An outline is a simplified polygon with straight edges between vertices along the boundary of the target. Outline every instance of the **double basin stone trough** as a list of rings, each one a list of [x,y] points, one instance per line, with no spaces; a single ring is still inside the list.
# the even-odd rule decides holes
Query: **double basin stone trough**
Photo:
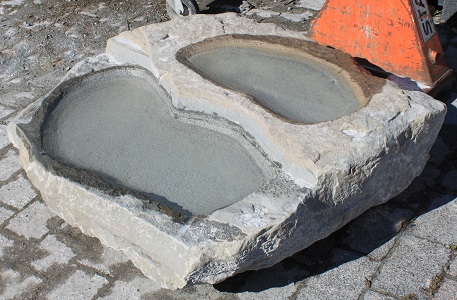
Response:
[[[172,289],[200,283],[216,283],[236,273],[267,267],[327,236],[371,207],[387,201],[405,189],[422,170],[444,118],[445,105],[422,93],[403,91],[394,84],[373,76],[357,66],[350,56],[339,51],[317,45],[300,33],[286,31],[271,24],[262,24],[230,14],[212,16],[198,15],[143,27],[118,35],[108,41],[106,53],[78,63],[51,92],[28,107],[8,128],[10,138],[19,150],[22,165],[31,181],[48,205],[71,225],[79,227],[86,234],[97,237],[106,245],[123,251],[142,272],[164,287]]]

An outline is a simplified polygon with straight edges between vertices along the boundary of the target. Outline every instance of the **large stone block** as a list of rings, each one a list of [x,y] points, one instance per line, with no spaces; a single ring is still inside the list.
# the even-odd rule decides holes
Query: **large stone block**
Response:
[[[23,168],[48,205],[69,223],[89,235],[98,237],[105,245],[124,251],[137,267],[163,287],[174,289],[193,284],[218,282],[238,272],[267,267],[327,236],[369,208],[387,201],[405,189],[422,170],[428,158],[428,153],[444,120],[445,105],[422,93],[401,90],[394,84],[372,76],[358,67],[347,54],[312,43],[300,33],[286,31],[271,24],[261,24],[230,14],[212,16],[198,15],[143,27],[119,35],[108,41],[106,54],[91,58],[76,65],[53,91],[29,106],[8,128],[10,138],[19,151]],[[339,80],[354,96],[361,107],[330,120],[306,123],[288,120],[288,113],[279,112],[273,103],[262,104],[245,90],[215,82],[208,74],[200,74],[185,60],[208,46],[207,41],[217,48],[217,44],[234,45],[244,39],[252,49],[297,60],[311,60],[316,68],[326,70],[334,84]],[[92,140],[104,138],[103,129],[112,134],[115,127],[122,127],[144,114],[141,109],[132,114],[131,108],[143,85],[150,86],[151,103],[143,99],[142,106],[149,119],[166,118],[157,125],[185,126],[174,133],[185,132],[180,139],[193,138],[194,132],[209,132],[223,144],[228,158],[234,152],[241,162],[239,178],[253,164],[260,180],[225,204],[218,197],[209,195],[209,204],[197,209],[199,198],[192,199],[193,193],[181,193],[184,204],[154,192],[154,181],[148,179],[155,169],[140,174],[138,168],[147,168],[157,151],[148,150],[151,143],[135,153],[138,145],[130,143],[132,136],[142,143],[154,129],[144,118],[130,133],[121,132],[125,143],[110,147],[113,138],[96,146],[100,151],[92,151]],[[110,106],[123,104],[116,99],[117,84],[110,83],[103,91],[108,98],[98,95],[102,83],[125,76],[141,82],[136,90],[121,91],[131,104],[113,111]],[[76,138],[67,139],[73,154],[59,154],[61,149],[48,140],[48,132],[66,139],[67,128]],[[176,190],[187,188],[188,182],[180,180],[199,167],[206,161],[200,160],[198,165],[180,168],[184,174],[172,174]],[[204,187],[215,177],[230,180],[227,176],[232,163],[217,172],[212,169],[220,161],[209,161],[206,167],[214,173],[199,184]],[[169,149],[170,157],[185,157],[193,148],[191,142],[186,149]],[[201,147],[209,157],[218,157],[211,138]],[[108,112],[113,119],[108,127],[100,123],[93,110],[102,117]],[[71,124],[60,131],[60,125],[72,119],[84,130],[73,130]],[[90,108],[63,110],[79,101]],[[290,76],[302,75],[285,73],[278,85],[281,89]],[[111,164],[124,168],[118,173],[104,170]],[[151,190],[135,185],[132,177],[138,177]],[[129,158],[142,157],[138,167],[131,167]],[[78,90],[84,92],[89,99],[78,99]],[[238,60],[224,62],[229,69]],[[74,114],[82,110],[83,123]],[[117,159],[108,158],[120,148]],[[155,180],[163,180],[164,174],[159,173]],[[302,102],[294,98],[292,102],[299,106]],[[311,79],[304,76],[297,82]],[[339,101],[334,94],[330,100]],[[239,185],[247,184],[243,178]]]

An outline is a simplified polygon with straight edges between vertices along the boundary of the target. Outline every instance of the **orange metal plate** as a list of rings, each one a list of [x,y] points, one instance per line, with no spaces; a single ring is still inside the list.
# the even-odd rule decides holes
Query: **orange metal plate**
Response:
[[[361,2],[338,0],[327,0],[326,4],[314,21],[308,36],[319,43],[343,50],[355,57],[365,58],[371,63],[388,72],[401,76],[411,78],[432,87],[435,77],[441,77],[447,70],[442,59],[442,48],[429,14],[427,5],[425,0],[389,0],[385,1],[365,0]],[[432,61],[430,55],[437,59]],[[416,22],[416,16],[420,17]]]

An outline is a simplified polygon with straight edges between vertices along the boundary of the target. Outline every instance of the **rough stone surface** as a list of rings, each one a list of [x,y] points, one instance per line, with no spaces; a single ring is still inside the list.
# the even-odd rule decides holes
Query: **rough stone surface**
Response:
[[[456,299],[457,297],[457,283],[455,280],[451,280],[447,278],[445,278],[439,290],[432,298],[432,299],[437,300],[445,300]]]
[[[0,150],[4,148],[5,147],[10,144],[10,143],[7,136],[6,126],[2,125],[0,125]]]
[[[160,289],[154,282],[147,278],[141,277],[136,277],[132,280],[127,282],[125,281],[117,281],[106,296],[99,298],[105,300],[112,300],[135,299],[141,299],[141,296],[145,294],[149,294]]]
[[[0,120],[8,116],[12,113],[14,112],[14,110],[8,109],[0,105]]]
[[[375,273],[379,263],[373,262],[366,258],[361,258],[345,263],[340,268],[331,270],[305,281],[304,286],[296,298],[302,300],[308,299],[314,299],[356,299],[367,287],[367,280],[371,279]]]
[[[399,244],[393,253],[391,257],[387,258],[375,280],[373,282],[372,287],[381,290],[390,290],[396,295],[405,296],[413,292],[421,299],[426,299],[427,295],[424,291],[430,286],[434,277],[440,274],[442,270],[442,266],[448,259],[450,250],[443,246],[432,243],[426,240],[420,239],[413,236],[405,236],[400,239]]]
[[[50,254],[44,258],[35,261],[31,263],[32,267],[39,271],[47,270],[52,266],[56,264],[64,264],[68,262],[71,258],[75,256],[71,249],[64,244],[58,241],[54,235],[49,235],[40,243],[39,247]]]
[[[36,195],[36,193],[32,187],[29,181],[21,174],[17,179],[0,188],[0,200],[4,203],[16,208],[22,208],[33,199]]]
[[[6,154],[0,161],[2,168],[0,168],[0,181],[5,181],[11,177],[14,173],[20,170],[20,168],[19,159],[17,155],[14,151],[10,150]]]
[[[396,298],[395,298],[378,293],[370,290],[366,292],[363,298],[363,300],[396,300]]]
[[[323,6],[325,2],[324,0],[301,0],[297,3],[299,7],[303,7],[315,10],[320,10]]]
[[[47,222],[54,214],[45,204],[39,202],[35,202],[24,210],[11,219],[6,227],[7,228],[12,231],[19,235],[21,235],[28,239],[33,238],[40,238],[49,231],[46,226]]]
[[[117,251],[110,248],[104,248],[101,258],[95,262],[88,259],[79,260],[78,262],[83,265],[91,267],[97,270],[106,274],[111,274],[112,272],[111,270],[112,266],[122,263],[128,262],[129,260],[123,252]]]
[[[40,191],[47,204],[70,224],[99,239],[106,245],[123,250],[136,266],[163,287],[176,288],[204,282],[215,283],[244,270],[268,267],[331,233],[372,206],[383,203],[405,189],[422,170],[428,157],[428,153],[444,119],[445,107],[425,94],[400,90],[394,85],[361,72],[346,55],[334,53],[334,57],[326,60],[313,56],[323,67],[340,72],[351,87],[363,94],[371,97],[364,108],[333,121],[307,125],[287,122],[253,102],[245,95],[220,87],[204,79],[177,60],[176,53],[183,47],[207,38],[227,34],[275,35],[306,40],[302,34],[284,30],[274,25],[264,25],[230,14],[212,16],[201,15],[177,19],[173,22],[147,26],[120,35],[108,41],[107,54],[87,59],[76,65],[64,78],[62,88],[85,74],[125,64],[136,64],[148,69],[170,95],[173,107],[180,113],[188,113],[196,119],[205,115],[228,120],[239,125],[239,130],[260,148],[270,161],[276,161],[281,164],[271,164],[275,177],[265,186],[236,203],[205,216],[177,221],[176,212],[154,203],[145,207],[141,200],[131,195],[109,196],[110,191],[115,190],[85,173],[57,164],[41,154],[33,139],[40,134],[40,117],[45,113],[43,106],[54,99],[52,93],[40,99],[24,110],[18,120],[9,125],[9,133],[14,145],[19,149],[23,166],[32,182]],[[7,228],[27,237],[41,237],[47,230],[26,231],[23,222],[34,215],[28,215],[25,210],[12,219]],[[19,127],[15,124],[29,122],[32,116],[32,123]],[[334,51],[322,48],[320,54]],[[49,165],[55,172],[48,172]],[[274,43],[274,38],[266,40]]]
[[[449,275],[450,275],[457,278],[457,257],[454,257],[454,258],[451,262],[449,266],[449,271],[448,269]]]
[[[290,297],[294,294],[296,290],[296,286],[293,284],[289,284],[289,285],[279,288],[271,288],[259,291],[260,292],[246,292],[240,293],[236,296],[238,296],[240,300],[254,300],[258,299],[271,300],[282,299]],[[275,280],[278,278],[271,277],[271,280]]]
[[[238,300],[239,297],[225,293],[212,288],[208,285],[199,285],[185,288],[180,290],[170,290],[162,289],[156,292],[143,295],[145,298],[152,297],[150,298],[163,299],[186,300],[190,297],[194,297],[196,299],[206,300],[219,299],[234,300]]]
[[[303,22],[307,20],[313,14],[309,13],[294,14],[290,13],[282,13],[281,16],[282,17],[286,19],[290,20],[294,22]]]
[[[259,17],[264,18],[270,18],[274,16],[278,16],[282,14],[281,13],[273,11],[267,10],[263,10],[253,9],[246,13],[248,15],[254,15],[254,14]]]
[[[100,287],[108,282],[106,279],[98,275],[90,275],[82,271],[78,270],[65,281],[65,283],[54,290],[46,297],[49,299],[56,300],[65,299],[63,298],[72,299],[81,299],[81,300],[93,298],[97,293]]]
[[[0,257],[2,257],[4,252],[4,250],[5,248],[13,246],[13,241],[1,235],[0,236]]]
[[[447,196],[444,200],[445,205],[432,209],[431,211],[421,216],[414,221],[408,232],[413,235],[438,243],[449,246],[457,244],[457,238],[456,234],[457,230],[457,202],[453,201],[446,203],[450,200]],[[433,207],[434,203],[439,203],[441,199],[435,199],[431,206]],[[437,227],[441,228],[437,233],[436,230]],[[454,200],[456,198],[450,198]]]
[[[394,246],[396,240],[394,239],[396,238],[392,238],[370,252],[368,255],[369,258],[375,260],[381,260],[385,259]],[[359,243],[355,243],[356,246]]]
[[[3,222],[14,214],[14,212],[10,210],[6,209],[2,207],[0,207],[0,224],[1,226]]]
[[[42,280],[34,276],[28,276],[23,278],[20,273],[13,270],[8,270],[0,269],[0,279],[2,283],[0,287],[2,288],[0,291],[0,296],[4,299],[11,299],[15,298],[20,299],[22,294],[27,292],[35,288]]]
[[[165,1],[144,1],[140,0],[124,1],[63,1],[36,0],[32,1],[0,1],[0,37],[0,103],[17,112],[55,86],[61,78],[77,61],[104,51],[106,39],[130,27],[132,29],[150,22],[165,21]],[[43,258],[48,254],[39,248],[40,240],[32,239],[28,240],[5,228],[9,221],[0,224],[0,246],[4,251],[0,255],[0,272],[8,269],[16,271],[16,286],[31,287],[15,290],[5,298],[5,277],[0,278],[0,298],[10,299],[14,295],[19,299],[46,299],[49,292],[65,283],[67,278],[78,269],[87,272],[93,271],[111,282],[101,287],[94,300],[107,296],[117,299],[127,299],[123,290],[127,290],[137,297],[138,282],[134,278],[143,278],[142,283],[148,280],[130,263],[111,264],[109,254],[102,259],[104,248],[97,239],[88,237],[55,216],[47,225],[52,234],[56,234],[76,255],[66,264],[56,264],[40,275],[41,283],[33,284],[38,276],[30,264],[37,259]],[[204,289],[186,289],[185,297],[180,299],[199,300],[207,296],[219,300],[238,299],[245,295],[253,299],[294,299],[293,290],[299,291],[307,280],[333,269],[344,268],[344,264],[327,264],[335,258],[333,248],[356,249],[367,237],[361,234],[357,240],[350,223],[325,240],[318,242],[309,249],[300,252],[267,269],[242,273],[214,286],[206,285]],[[457,150],[457,132],[455,111],[449,104],[457,99],[457,85],[453,84],[449,92],[439,95],[439,99],[448,105],[447,119],[450,123],[441,130],[430,164],[440,169],[441,173],[437,180],[429,180],[423,172],[406,191],[384,205],[387,213],[392,204],[413,210],[413,219],[427,213],[430,202],[443,195],[448,195],[448,202],[455,198],[456,193],[441,186],[441,180],[452,169],[457,169],[455,154]],[[283,12],[300,11],[299,2],[269,0],[251,0],[257,11],[276,12],[272,18],[252,15],[259,22],[273,22],[291,30],[300,31],[306,30],[309,22],[292,22],[277,16]],[[391,285],[386,284],[383,291],[371,289],[359,295],[358,299],[412,299],[421,292],[413,287],[408,292],[409,298],[395,294],[398,269],[420,268],[423,262],[418,258],[413,265],[396,265],[390,263],[382,268],[384,273],[389,268],[393,268]],[[449,22],[437,27],[444,51],[447,65],[457,71],[457,27]],[[382,266],[397,249],[404,249],[390,245],[395,241],[397,246],[405,242],[402,230],[384,244],[375,241],[371,254],[380,252]],[[166,292],[159,290],[148,292],[140,287],[141,299],[177,299],[178,291]],[[444,281],[457,279],[457,263],[455,257],[450,263],[450,271],[446,260],[441,266],[446,272]],[[430,223],[437,236],[443,234],[439,224]],[[198,0],[201,10],[206,10],[206,5],[213,0]],[[363,215],[358,223],[362,226],[364,221],[369,221],[366,226],[374,223]],[[354,245],[348,244],[347,233],[348,229],[353,237]],[[0,161],[9,149],[0,147]],[[447,284],[442,284],[434,295],[440,295],[440,289],[447,289]],[[316,1],[302,1],[312,8]],[[80,264],[81,261],[97,264],[95,269],[88,264]],[[83,292],[85,287],[75,286],[73,290]],[[15,177],[0,183],[1,187],[12,181]],[[413,225],[405,221],[403,228],[408,229]],[[436,181],[430,188],[422,183]],[[418,249],[424,239],[416,239]],[[381,216],[382,224],[390,219]],[[379,213],[366,212],[376,218]],[[154,282],[150,281],[151,287],[158,288]],[[0,163],[0,171],[7,167]],[[16,210],[9,206],[3,206],[9,210]],[[6,279],[10,288],[12,280]],[[451,294],[446,300],[456,298]],[[102,270],[110,269],[109,275]],[[396,224],[387,224],[390,229]],[[409,255],[417,254],[413,249]],[[446,209],[438,212],[446,214]]]

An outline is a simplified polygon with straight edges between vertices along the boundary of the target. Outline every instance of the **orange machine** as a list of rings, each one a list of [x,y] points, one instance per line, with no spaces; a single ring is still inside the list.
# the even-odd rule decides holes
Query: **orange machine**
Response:
[[[387,0],[383,1],[375,0],[349,1],[345,0],[328,0],[312,24],[308,36],[318,43],[340,49],[355,57],[366,59],[370,63],[390,73],[400,76],[410,78],[426,87],[421,86],[425,92],[439,85],[451,75],[452,71],[446,67],[443,57],[443,52],[426,0]]]

